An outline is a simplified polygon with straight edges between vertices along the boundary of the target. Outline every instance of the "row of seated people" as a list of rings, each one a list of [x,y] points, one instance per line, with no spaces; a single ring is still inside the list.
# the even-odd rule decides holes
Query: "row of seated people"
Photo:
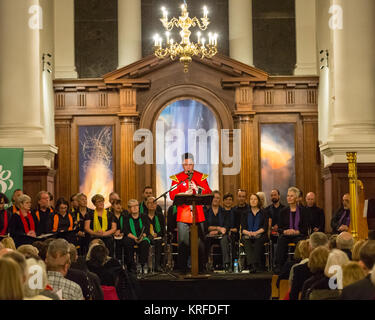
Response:
[[[134,300],[138,298],[140,293],[135,276],[125,270],[117,260],[110,257],[104,242],[99,239],[95,239],[90,242],[88,253],[84,256],[79,256],[75,245],[63,239],[56,239],[50,238],[43,241],[36,241],[32,244],[27,244],[16,247],[12,237],[5,237],[0,243],[0,300],[110,300]]]
[[[359,240],[355,241],[349,232],[344,231],[337,235],[331,235],[329,238],[326,234],[319,232],[312,233],[308,239],[300,240],[297,244],[293,259],[285,263],[277,279],[276,285],[280,290],[280,299],[285,300],[334,300],[338,299],[349,300],[371,300],[375,299],[375,286],[370,279],[370,274],[374,267],[375,259],[375,235],[373,231],[369,233],[368,240]]]
[[[141,236],[142,222],[139,218],[139,214],[147,216],[148,210],[144,200],[152,194],[152,187],[145,187],[143,193],[144,199],[140,204],[130,203],[128,209],[135,219],[125,219],[130,216],[128,211],[122,209],[118,194],[114,192],[110,194],[111,207],[104,211],[104,198],[99,196],[92,200],[96,207],[95,212],[87,207],[87,198],[83,193],[71,196],[71,211],[68,203],[62,199],[58,200],[55,213],[49,204],[50,196],[47,192],[40,192],[37,196],[38,208],[30,213],[31,198],[23,197],[18,201],[23,192],[18,190],[12,199],[14,204],[5,212],[1,207],[6,201],[5,196],[0,196],[0,230],[2,234],[10,233],[15,236],[16,241],[33,241],[24,237],[25,234],[33,237],[51,232],[70,231],[78,231],[65,234],[68,240],[79,245],[82,252],[86,252],[88,244],[91,238],[102,238],[110,250],[111,257],[114,253],[114,246],[118,249],[118,257],[121,247],[125,247],[125,259],[129,268],[134,269],[133,252],[136,244],[139,248],[139,261],[143,266],[147,259],[150,241],[155,245],[156,269],[160,269],[161,241],[165,234],[165,221],[160,205],[150,204],[157,209],[143,223],[149,224]],[[276,251],[276,262],[280,268],[285,261],[288,243],[297,241],[312,231],[319,231],[324,230],[324,214],[321,209],[316,207],[314,203],[314,194],[310,192],[306,197],[307,207],[297,205],[300,200],[299,190],[291,188],[288,192],[287,200],[290,207],[284,207],[280,202],[280,195],[277,189],[271,191],[272,204],[264,209],[264,198],[254,194],[250,195],[250,206],[246,203],[247,195],[245,190],[238,190],[238,205],[233,208],[233,195],[227,193],[223,198],[224,207],[220,207],[221,196],[219,192],[215,191],[213,205],[205,210],[206,222],[202,227],[201,238],[208,249],[203,252],[201,260],[207,261],[207,255],[211,242],[219,234],[223,258],[223,266],[228,269],[232,261],[229,252],[232,252],[233,258],[238,258],[238,241],[241,236],[245,250],[247,266],[252,270],[262,269],[264,243],[269,237],[279,244]],[[345,230],[349,224],[348,211],[344,206],[349,204],[344,194],[343,206],[332,219],[332,223],[338,225],[333,229],[337,232]],[[168,211],[168,231],[175,231],[175,207],[171,206]],[[20,211],[24,213],[24,218],[20,215],[16,215],[12,222],[11,214]],[[296,229],[290,228],[290,220],[288,216],[293,217],[294,225]],[[154,227],[150,235],[150,225]],[[142,242],[137,238],[142,236]],[[112,235],[116,236],[114,241]]]

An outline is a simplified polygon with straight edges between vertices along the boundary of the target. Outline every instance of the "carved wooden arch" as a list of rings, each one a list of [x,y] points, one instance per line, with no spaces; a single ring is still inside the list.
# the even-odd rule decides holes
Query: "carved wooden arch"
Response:
[[[234,129],[234,122],[229,107],[212,91],[204,87],[192,84],[183,84],[168,88],[158,93],[149,100],[144,107],[144,111],[142,112],[139,124],[139,128],[148,129],[152,132],[155,133],[156,122],[160,114],[167,106],[176,101],[187,99],[192,99],[201,103],[210,109],[213,113],[217,122],[218,130],[223,129]],[[144,181],[146,185],[152,185],[155,192],[156,190],[156,165],[144,165],[139,167],[138,174],[140,181]],[[221,174],[222,170],[221,162],[219,162],[219,186],[222,188],[224,181]],[[219,144],[221,140],[219,133]],[[154,160],[155,158],[155,147],[154,149]]]

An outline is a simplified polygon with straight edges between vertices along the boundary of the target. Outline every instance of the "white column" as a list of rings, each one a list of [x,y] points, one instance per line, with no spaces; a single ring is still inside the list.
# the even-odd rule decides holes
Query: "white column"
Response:
[[[128,65],[141,59],[142,57],[142,36],[141,27],[142,23],[141,18],[141,0],[118,0],[118,68]]]
[[[78,75],[76,71],[75,60],[74,25],[75,27],[74,18],[74,0],[54,0],[54,12],[55,24],[54,28],[55,46],[55,78],[78,78]]]
[[[296,66],[294,72],[295,75],[317,75],[316,34],[316,0],[295,0],[296,40]]]
[[[54,155],[57,151],[54,145],[54,133],[50,131],[53,124],[53,101],[51,107],[51,86],[52,80],[51,75],[45,76],[42,70],[42,53],[48,51],[53,54],[53,27],[53,3],[46,0],[38,1],[34,0],[0,0],[0,135],[0,147],[21,147],[25,149],[24,166],[44,166],[51,167]],[[45,77],[45,85],[41,78]]]
[[[253,66],[253,44],[252,11],[252,0],[229,0],[229,37],[230,57],[248,65]]]
[[[375,162],[375,43],[373,32],[375,28],[375,1],[371,0],[335,0],[334,4],[339,6],[332,13],[335,19],[332,26],[339,28],[332,31],[333,52],[331,54],[331,68],[333,68],[333,91],[331,95],[333,111],[332,120],[332,130],[325,144],[321,145],[321,150],[324,156],[325,166],[334,163],[346,163],[346,151],[358,151],[358,162]],[[339,24],[342,12],[342,30]]]

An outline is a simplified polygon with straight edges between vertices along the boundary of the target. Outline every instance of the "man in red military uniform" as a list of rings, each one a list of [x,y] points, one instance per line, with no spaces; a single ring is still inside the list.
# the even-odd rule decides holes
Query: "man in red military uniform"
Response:
[[[177,194],[182,193],[191,195],[194,194],[209,194],[212,192],[207,181],[208,175],[194,170],[194,162],[193,155],[189,153],[185,153],[182,158],[183,171],[170,177],[172,180],[172,186],[184,181],[169,193],[171,200],[173,200]],[[178,260],[178,266],[182,272],[187,272],[187,262],[189,253],[190,239],[189,234],[191,225],[193,221],[193,217],[192,206],[188,205],[182,205],[177,207],[177,222],[179,251]],[[205,219],[204,211],[202,206],[198,205],[196,208],[196,223],[198,224],[199,244],[199,266],[200,270],[204,270],[204,265],[206,261],[204,249],[204,227],[203,223]]]

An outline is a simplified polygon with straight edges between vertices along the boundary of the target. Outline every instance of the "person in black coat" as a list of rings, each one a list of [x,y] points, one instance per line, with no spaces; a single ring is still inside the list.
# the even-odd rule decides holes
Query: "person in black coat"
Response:
[[[287,259],[287,252],[289,243],[293,243],[295,244],[306,237],[308,233],[308,226],[309,220],[304,207],[297,206],[297,200],[299,195],[299,191],[296,187],[292,187],[288,189],[287,198],[288,206],[281,210],[279,220],[279,229],[278,227],[279,235],[276,253],[276,266],[275,273],[279,272],[281,268]]]
[[[373,269],[375,262],[375,240],[368,240],[363,246],[360,251],[360,258],[359,265],[364,269],[367,274],[367,276],[363,279],[345,287],[342,292],[341,300],[375,300],[375,285],[372,283],[370,271],[374,272]]]
[[[251,273],[253,273],[263,270],[265,266],[261,266],[262,257],[264,253],[264,244],[268,239],[267,235],[268,225],[268,218],[264,212],[264,211],[260,209],[261,203],[259,196],[255,194],[250,194],[250,209],[247,213],[242,215],[241,220],[242,243],[243,242],[246,254],[246,258],[247,264]]]
[[[314,232],[325,232],[325,217],[323,209],[320,208],[316,206],[315,199],[315,195],[313,192],[309,192],[306,196],[306,205],[305,209],[307,214],[309,218],[309,234],[313,233]]]

